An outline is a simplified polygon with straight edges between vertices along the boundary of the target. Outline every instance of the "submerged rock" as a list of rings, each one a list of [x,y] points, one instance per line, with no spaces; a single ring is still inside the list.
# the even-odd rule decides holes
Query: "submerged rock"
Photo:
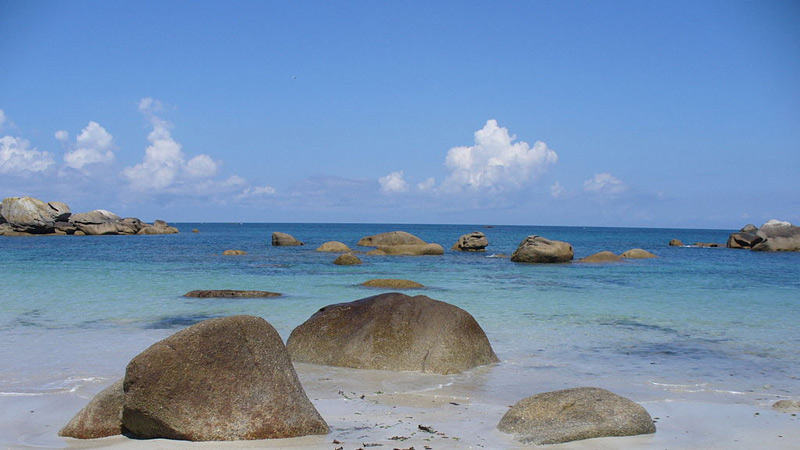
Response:
[[[272,241],[272,246],[301,246],[305,244],[292,236],[288,234],[280,232],[273,232],[271,237]]]
[[[99,393],[82,409],[58,432],[59,436],[81,439],[92,439],[123,434],[123,430],[121,416],[125,397],[123,389],[123,380],[121,379]]]
[[[349,252],[352,250],[348,246],[341,242],[337,241],[329,241],[324,243],[316,249],[316,251],[323,252]]]
[[[550,240],[541,236],[531,235],[524,239],[511,256],[511,261],[525,263],[557,263],[568,262],[572,260],[574,256],[574,250],[570,244],[562,241]]]
[[[360,239],[357,244],[359,246],[375,247],[405,245],[423,245],[427,243],[419,238],[409,233],[401,231],[395,231],[391,232],[383,233],[377,235],[367,236]]]
[[[282,294],[273,292],[257,290],[226,290],[195,290],[184,294],[184,297],[202,298],[269,298],[282,296]]]
[[[230,250],[226,250],[221,253],[225,256],[237,256],[246,255],[247,253],[246,251],[235,249],[228,249]]]
[[[334,264],[339,265],[359,265],[363,263],[355,254],[351,253],[346,253],[339,256],[334,260]]]
[[[410,280],[400,279],[371,279],[360,284],[363,286],[370,287],[374,287],[398,289],[405,289],[422,288],[425,286],[419,283]]]
[[[351,302],[331,305],[322,308],[305,322],[293,330],[287,342],[287,348],[293,361],[361,369],[432,372],[444,374],[457,373],[482,365],[490,364],[498,361],[483,330],[469,313],[455,306],[423,296],[412,297],[399,293],[387,293]]]
[[[585,257],[579,260],[580,262],[591,263],[602,263],[621,262],[622,258],[609,251],[603,251]]]
[[[642,434],[651,434],[656,431],[651,416],[643,407],[632,401],[603,389],[591,387],[582,387],[538,394],[524,399],[513,406],[503,417],[498,425],[500,431],[517,435],[518,439],[525,444],[553,444],[585,439],[610,436],[628,436]]]
[[[472,233],[463,235],[458,240],[453,246],[451,250],[455,251],[472,252],[484,252],[486,248],[489,244],[484,233],[476,231]]]
[[[250,316],[235,316],[208,320],[185,329],[155,344],[134,358],[127,366],[124,384],[125,400],[122,417],[123,426],[139,438],[162,438],[205,441],[282,438],[328,433],[328,426],[311,403],[303,390],[281,339],[276,330],[263,319]]]
[[[444,255],[444,250],[441,245],[433,243],[429,243],[427,244],[421,244],[417,245],[413,244],[405,245],[381,246],[376,249],[378,251],[368,252],[368,254],[397,255],[415,256],[434,255]]]
[[[656,258],[657,256],[645,250],[639,248],[635,248],[626,251],[619,255],[621,258],[634,259],[639,259]]]

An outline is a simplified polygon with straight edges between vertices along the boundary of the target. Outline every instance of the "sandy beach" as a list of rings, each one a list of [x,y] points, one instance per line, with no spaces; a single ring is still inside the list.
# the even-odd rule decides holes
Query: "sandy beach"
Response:
[[[475,398],[468,395],[472,378],[468,376],[447,377],[438,375],[353,370],[298,364],[297,369],[307,393],[331,428],[329,435],[286,439],[230,442],[191,442],[163,440],[138,440],[123,436],[91,440],[78,440],[58,437],[57,432],[94,394],[113,381],[109,379],[97,380],[74,392],[40,395],[0,396],[0,421],[3,425],[0,440],[4,448],[15,449],[46,448],[183,449],[204,448],[251,449],[354,449],[362,448],[409,449],[519,449],[533,447],[520,444],[511,436],[498,431],[495,426],[509,406],[486,398]],[[640,402],[649,412],[658,426],[656,434],[630,437],[593,439],[549,446],[553,449],[748,449],[759,448],[782,449],[796,448],[800,433],[796,414],[776,411],[771,408],[773,398],[743,399],[746,403],[720,403],[687,399],[684,394],[681,400],[660,399]],[[501,366],[478,369],[478,371],[502,370]],[[535,380],[531,380],[531,394],[536,393]]]

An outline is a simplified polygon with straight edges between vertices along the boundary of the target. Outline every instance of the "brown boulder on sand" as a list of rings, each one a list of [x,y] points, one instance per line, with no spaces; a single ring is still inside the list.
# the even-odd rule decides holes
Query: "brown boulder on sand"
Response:
[[[371,287],[389,288],[396,289],[402,289],[423,288],[424,285],[410,280],[400,279],[373,279],[361,283],[362,286]]]
[[[627,436],[655,433],[655,428],[651,416],[643,407],[632,401],[603,389],[591,387],[582,387],[538,394],[524,399],[513,406],[503,417],[497,427],[500,431],[517,435],[519,440],[525,444],[553,444],[592,438],[612,436]]]
[[[328,426],[306,396],[280,337],[275,329],[263,319],[251,316],[233,316],[202,321],[154,344],[136,357],[128,364],[124,381],[125,401],[122,417],[123,427],[139,438],[161,438],[206,441],[283,438],[329,433]]]
[[[81,439],[93,439],[123,434],[121,416],[124,403],[123,379],[121,379],[99,393],[58,432],[59,436]]]
[[[558,263],[567,262],[573,259],[574,253],[572,246],[568,243],[560,241],[550,240],[540,236],[532,235],[525,238],[511,256],[511,262],[534,263]]]
[[[483,330],[471,315],[458,307],[420,295],[413,297],[399,293],[387,293],[347,303],[333,304],[322,308],[305,322],[293,330],[287,342],[287,348],[293,361],[325,365],[362,369],[433,372],[443,374],[459,373],[477,366],[490,364],[498,361]]]

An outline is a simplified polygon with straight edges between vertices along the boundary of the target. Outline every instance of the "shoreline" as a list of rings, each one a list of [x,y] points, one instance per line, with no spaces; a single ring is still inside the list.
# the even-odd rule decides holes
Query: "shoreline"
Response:
[[[212,448],[237,449],[263,448],[268,449],[289,448],[298,450],[375,448],[390,449],[519,449],[535,447],[518,443],[513,437],[496,429],[497,424],[510,405],[488,393],[479,398],[464,394],[469,389],[470,375],[450,377],[410,372],[388,372],[334,368],[304,364],[295,364],[307,394],[332,429],[328,435],[268,440],[217,442],[192,442],[161,439],[143,440],[120,436],[89,440],[57,437],[58,430],[98,392],[115,381],[109,378],[97,379],[66,392],[19,395],[0,395],[0,445],[10,449],[59,448],[82,449],[108,448],[127,450]],[[718,397],[725,402],[691,398],[699,396],[685,392],[681,399],[664,398],[662,391],[658,399],[630,398],[646,408],[655,422],[657,430],[653,435],[599,438],[546,446],[553,449],[636,449],[640,448],[707,449],[794,448],[800,437],[797,414],[773,410],[770,406],[774,401],[763,397],[745,398],[732,394]],[[655,392],[641,392],[642,397],[655,397]],[[532,385],[530,395],[540,391]],[[501,366],[484,370],[502,370]],[[421,428],[433,429],[432,433]]]

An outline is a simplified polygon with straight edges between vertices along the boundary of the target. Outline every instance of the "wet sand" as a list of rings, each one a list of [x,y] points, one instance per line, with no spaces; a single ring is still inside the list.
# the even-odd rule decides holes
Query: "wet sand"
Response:
[[[517,443],[512,436],[499,432],[495,427],[510,405],[495,399],[487,392],[480,398],[468,395],[462,384],[449,382],[453,377],[411,373],[396,374],[373,371],[357,371],[299,364],[297,369],[307,393],[332,430],[328,435],[274,440],[196,443],[158,439],[139,440],[121,436],[92,440],[79,440],[57,437],[57,431],[100,390],[114,381],[110,378],[90,383],[73,391],[38,395],[0,395],[0,447],[15,449],[38,448],[111,449],[199,449],[204,448],[241,449],[395,449],[519,449],[533,447]],[[796,414],[771,409],[772,399],[762,403],[718,403],[702,401],[660,399],[643,401],[633,398],[644,406],[656,422],[657,432],[653,435],[594,439],[547,446],[551,449],[743,449],[761,448],[782,449],[795,448],[800,439],[800,428]]]

